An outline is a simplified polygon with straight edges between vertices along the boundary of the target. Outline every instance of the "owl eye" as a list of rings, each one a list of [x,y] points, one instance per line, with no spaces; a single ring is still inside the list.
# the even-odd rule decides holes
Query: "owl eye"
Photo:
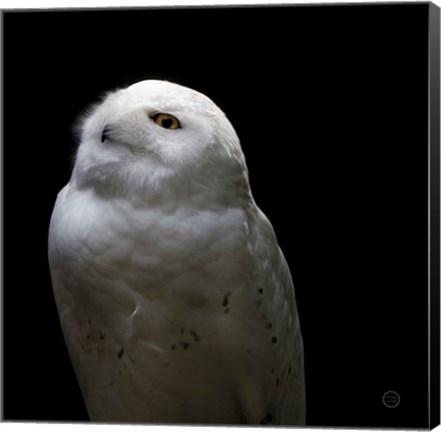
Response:
[[[159,113],[152,116],[153,121],[160,126],[166,129],[176,129],[180,128],[180,124],[178,119],[172,115],[169,114]]]

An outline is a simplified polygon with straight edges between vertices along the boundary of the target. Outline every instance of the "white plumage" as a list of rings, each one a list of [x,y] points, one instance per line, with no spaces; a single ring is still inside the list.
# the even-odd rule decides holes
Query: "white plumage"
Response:
[[[91,420],[113,422],[301,425],[305,423],[305,399],[302,339],[290,272],[269,221],[256,205],[251,194],[246,165],[236,133],[222,111],[207,97],[193,90],[168,82],[147,80],[109,94],[84,120],[81,130],[81,141],[70,182],[59,193],[51,220],[49,238],[49,258],[54,291],[65,339]]]

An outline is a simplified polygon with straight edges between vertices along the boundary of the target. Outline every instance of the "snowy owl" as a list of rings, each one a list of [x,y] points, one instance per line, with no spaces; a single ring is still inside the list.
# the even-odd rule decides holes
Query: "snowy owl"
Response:
[[[66,344],[91,420],[109,422],[305,425],[305,399],[303,346],[293,284],[287,263],[279,247],[271,224],[256,204],[251,193],[245,160],[235,131],[223,112],[206,96],[194,90],[165,81],[147,80],[110,93],[84,117],[80,130],[80,141],[70,182],[58,194],[49,229],[49,259],[53,288]]]

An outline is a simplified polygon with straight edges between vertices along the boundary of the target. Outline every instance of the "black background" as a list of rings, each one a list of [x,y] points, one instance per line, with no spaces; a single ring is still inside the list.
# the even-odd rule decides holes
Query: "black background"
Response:
[[[149,78],[169,79],[208,94],[226,113],[240,137],[249,168],[252,188],[257,203],[270,218],[293,273],[305,347],[308,424],[316,426],[366,426],[427,427],[427,49],[428,6],[424,4],[388,5],[318,6],[149,10],[4,13],[4,253],[4,415],[6,419],[61,420],[88,420],[64,345],[53,298],[47,260],[47,236],[49,220],[57,192],[68,182],[75,148],[72,125],[79,114],[104,91]],[[384,407],[381,396],[390,389],[399,392],[402,403],[394,409]]]

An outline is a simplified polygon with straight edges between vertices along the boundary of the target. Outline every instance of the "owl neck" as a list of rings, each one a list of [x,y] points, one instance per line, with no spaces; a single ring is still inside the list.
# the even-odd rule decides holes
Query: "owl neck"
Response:
[[[134,207],[161,208],[168,212],[185,205],[197,209],[245,208],[253,203],[248,181],[248,175],[245,166],[232,166],[219,170],[213,167],[193,169],[186,172],[178,172],[162,167],[146,167],[145,163],[139,166],[134,165],[130,166],[119,162],[112,162],[98,167],[82,168],[76,167],[72,176],[71,183],[78,189],[85,189],[90,188],[103,199],[110,200],[122,199],[131,202]]]

